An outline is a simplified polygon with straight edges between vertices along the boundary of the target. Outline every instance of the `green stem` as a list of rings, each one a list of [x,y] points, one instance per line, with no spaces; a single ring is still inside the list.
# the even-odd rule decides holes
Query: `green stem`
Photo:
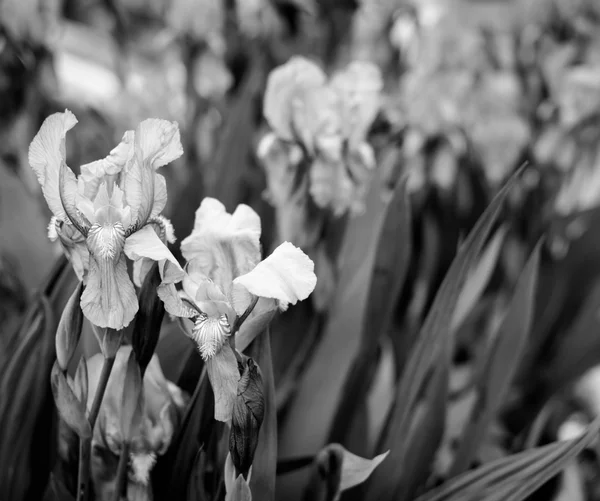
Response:
[[[129,443],[124,441],[121,453],[117,469],[115,484],[115,489],[113,495],[113,501],[120,501],[121,497],[126,497],[127,479],[127,471],[129,460]],[[125,496],[122,495],[125,493]]]
[[[91,438],[84,440],[80,439],[80,450],[78,470],[78,482],[77,501],[83,501],[87,499],[87,493],[90,473],[89,469],[90,465],[91,449]],[[88,418],[93,435],[94,427],[99,414],[101,404],[115,360],[115,356],[104,358],[103,365],[101,371],[100,378],[96,392]]]

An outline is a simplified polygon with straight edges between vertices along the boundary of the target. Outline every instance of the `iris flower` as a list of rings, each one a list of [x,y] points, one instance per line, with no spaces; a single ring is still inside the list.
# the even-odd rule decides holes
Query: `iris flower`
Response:
[[[310,162],[308,190],[317,207],[332,209],[337,216],[349,210],[356,212],[362,211],[371,171],[375,166],[374,152],[366,140],[367,134],[380,108],[380,94],[383,84],[380,70],[374,64],[366,62],[354,62],[328,79],[322,69],[310,60],[295,55],[286,63],[272,71],[269,77],[265,93],[263,113],[272,130],[259,144],[259,154],[268,171],[269,177],[277,176],[277,171],[284,169],[280,161],[273,161],[283,142],[300,145]],[[273,196],[280,190],[270,187]]]
[[[113,149],[106,158],[81,166],[79,178],[65,163],[65,134],[78,122],[72,112],[51,114],[45,121],[29,147],[29,162],[37,177],[48,205],[54,216],[50,228],[50,236],[59,239],[78,276],[86,284],[80,303],[84,315],[95,325],[119,330],[127,326],[134,317],[138,309],[136,293],[127,271],[126,255],[134,260],[149,259],[161,262],[160,268],[164,281],[180,279],[183,271],[164,243],[170,225],[160,214],[168,200],[164,176],[156,173],[156,169],[178,158],[183,152],[177,123],[158,119],[149,119],[141,122],[135,131],[127,131],[119,145]],[[140,270],[141,260],[135,267]]]
[[[225,207],[217,199],[205,198],[196,213],[194,228],[190,236],[183,240],[181,247],[182,253],[187,261],[186,272],[182,280],[182,291],[177,291],[173,283],[159,285],[158,293],[165,304],[166,311],[178,317],[191,319],[194,323],[190,336],[197,344],[202,358],[206,361],[208,375],[215,394],[215,418],[222,421],[230,420],[240,377],[235,353],[228,340],[238,319],[253,307],[261,297],[260,311],[264,312],[269,309],[286,309],[288,305],[307,298],[315,288],[316,282],[313,262],[298,248],[286,241],[275,249],[272,254],[262,261],[260,245],[261,224],[259,216],[249,206],[240,204],[232,214],[227,213]]]

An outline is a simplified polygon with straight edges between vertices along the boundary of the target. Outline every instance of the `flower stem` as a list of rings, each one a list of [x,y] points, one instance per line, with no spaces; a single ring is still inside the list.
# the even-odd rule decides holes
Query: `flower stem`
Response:
[[[237,318],[234,324],[233,334],[237,333],[243,323],[253,311],[258,301],[259,297],[255,296],[252,301],[248,307],[241,316]]]
[[[113,495],[113,501],[118,501],[122,499],[124,492],[126,495],[127,479],[127,471],[129,460],[129,443],[125,441],[123,444],[117,470],[115,484],[115,489]]]
[[[80,438],[78,474],[78,480],[77,501],[86,501],[87,495],[90,472],[91,442],[91,438],[83,440]],[[115,360],[116,355],[104,358],[103,364],[97,389],[88,418],[93,435],[94,426],[98,417],[101,405],[108,382]],[[119,343],[119,345],[122,339],[122,332]]]
[[[115,361],[115,356],[104,358],[104,360],[96,393],[92,405],[88,419],[89,419],[90,425],[93,431],[100,409],[100,408],[110,375]]]

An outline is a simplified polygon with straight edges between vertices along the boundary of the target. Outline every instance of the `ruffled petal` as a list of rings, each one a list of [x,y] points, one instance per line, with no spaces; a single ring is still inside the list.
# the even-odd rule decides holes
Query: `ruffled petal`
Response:
[[[240,204],[232,215],[227,213],[223,204],[213,198],[205,198],[196,213],[195,227],[191,235],[184,239],[181,246],[182,253],[188,262],[194,263],[194,270],[215,282],[231,300],[230,293],[231,285],[234,278],[251,270],[260,261],[260,240],[261,226],[260,219],[256,212],[248,206]],[[190,275],[195,276],[190,269]]]
[[[288,62],[272,71],[268,77],[263,104],[263,113],[270,126],[279,137],[286,140],[293,140],[295,135],[292,124],[293,105],[307,89],[314,89],[325,85],[326,75],[315,63],[301,56],[293,56]]]
[[[67,218],[60,197],[59,188],[60,170],[66,159],[66,151],[65,142],[66,132],[73,128],[77,121],[76,117],[68,109],[63,113],[56,113],[46,118],[39,131],[34,138],[29,147],[28,160],[31,167],[35,173],[49,207],[53,214],[60,220],[67,222]]]
[[[135,132],[136,152],[138,156],[137,160],[156,169],[169,163],[180,157],[183,153],[179,129],[177,122],[171,122],[161,119],[153,118],[142,121]]]
[[[213,391],[215,399],[215,419],[219,421],[226,422],[230,420],[232,415],[233,407],[237,394],[237,387],[240,376],[235,355],[228,343],[224,343],[220,351],[206,361],[207,372]]]
[[[127,326],[133,319],[138,310],[138,303],[134,287],[128,275],[125,257],[122,253],[117,261],[91,256],[87,284],[81,298],[81,305],[84,315],[89,319],[91,323],[99,327],[106,327],[119,330]]]
[[[296,304],[297,300],[305,300],[315,288],[317,279],[314,270],[314,263],[303,251],[288,242],[284,242],[268,257],[260,263],[250,272],[235,279],[233,295],[238,296],[244,289],[256,296],[278,300],[281,308],[287,308],[288,304]],[[235,301],[234,304],[239,315],[246,309],[241,301]]]
[[[152,227],[147,226],[129,236],[125,241],[124,252],[131,260],[136,261],[145,258],[150,259],[159,263],[159,269],[163,283],[175,283],[180,281],[184,278],[185,273],[176,259],[158,236]]]

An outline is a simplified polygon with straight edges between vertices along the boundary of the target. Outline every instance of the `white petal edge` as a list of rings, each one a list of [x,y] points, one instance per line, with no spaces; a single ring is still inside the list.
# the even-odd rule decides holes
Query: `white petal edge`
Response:
[[[250,272],[237,278],[233,281],[234,285],[234,296],[242,291],[236,289],[240,286],[244,287],[247,291],[256,296],[275,299],[279,301],[281,308],[285,309],[290,304],[295,304],[300,300],[306,299],[312,292],[316,286],[317,278],[314,272],[314,263],[303,251],[289,242],[284,242],[275,249],[273,253],[260,263]],[[234,301],[238,314],[242,315],[243,302]]]

